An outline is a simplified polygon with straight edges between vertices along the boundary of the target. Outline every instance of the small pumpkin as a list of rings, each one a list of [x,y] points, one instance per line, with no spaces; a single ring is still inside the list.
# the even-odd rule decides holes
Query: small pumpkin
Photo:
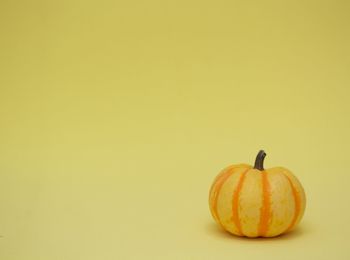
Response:
[[[215,221],[225,230],[237,236],[256,237],[274,237],[292,230],[300,221],[304,213],[306,202],[304,189],[298,180],[290,171],[285,168],[281,167],[270,168],[265,170],[263,165],[266,154],[262,149],[258,154],[256,158],[254,167],[247,164],[238,164],[229,166],[221,171],[214,181],[210,190],[209,199],[210,211]]]

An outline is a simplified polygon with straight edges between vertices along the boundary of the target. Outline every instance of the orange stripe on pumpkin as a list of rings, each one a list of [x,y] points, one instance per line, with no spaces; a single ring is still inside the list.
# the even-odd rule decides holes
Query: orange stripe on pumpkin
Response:
[[[216,188],[218,181],[232,169],[236,167],[232,166],[229,166],[231,167],[228,167],[222,170],[214,180],[210,190],[209,193],[210,197],[212,193],[215,188]]]
[[[213,194],[214,198],[213,199],[213,203],[212,208],[214,217],[221,226],[223,226],[219,218],[217,209],[217,205],[220,191],[223,185],[226,181],[233,173],[233,170],[237,167],[231,167],[233,168],[228,168],[225,173],[223,173],[221,177],[216,181],[215,186],[214,188],[213,186]]]
[[[261,208],[259,228],[258,229],[258,235],[261,236],[265,236],[268,230],[270,217],[271,213],[270,200],[271,191],[270,193],[270,184],[269,184],[266,171],[261,171],[262,176],[262,180],[263,204]]]
[[[299,195],[298,192],[293,184],[291,179],[286,175],[285,175],[287,178],[289,182],[292,189],[292,191],[295,203],[295,212],[292,220],[290,224],[286,230],[286,232],[292,229],[295,225],[300,213],[301,207],[301,200]]]
[[[247,173],[250,169],[250,168],[243,172],[240,178],[236,188],[233,195],[232,210],[232,220],[237,228],[238,232],[238,235],[243,235],[242,230],[241,223],[240,221],[238,207],[239,209],[239,195],[242,189],[245,178]]]

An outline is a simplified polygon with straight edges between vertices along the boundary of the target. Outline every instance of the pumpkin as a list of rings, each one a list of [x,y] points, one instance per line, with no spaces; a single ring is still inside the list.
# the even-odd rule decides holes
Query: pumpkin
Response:
[[[305,193],[303,188],[297,178],[288,170],[282,167],[276,167],[265,170],[263,165],[266,154],[262,149],[256,157],[254,168],[247,164],[238,164],[229,166],[222,170],[216,178],[213,183],[210,190],[209,199],[210,211],[215,221],[225,230],[237,236],[256,237],[274,237],[292,230],[300,221],[304,213],[306,202]]]

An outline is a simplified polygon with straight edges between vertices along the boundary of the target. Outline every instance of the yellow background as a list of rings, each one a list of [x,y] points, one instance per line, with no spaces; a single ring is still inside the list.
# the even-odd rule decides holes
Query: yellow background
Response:
[[[350,116],[350,3],[344,0],[314,1],[184,1],[94,1],[0,0],[0,260],[104,259],[349,259],[350,211],[349,200]],[[284,166],[293,171],[304,185],[308,202],[304,219],[293,233],[274,239],[244,239],[233,237],[219,230],[210,215],[207,202],[209,188],[216,174],[224,167],[232,163],[252,163],[260,148],[267,150],[266,167]]]

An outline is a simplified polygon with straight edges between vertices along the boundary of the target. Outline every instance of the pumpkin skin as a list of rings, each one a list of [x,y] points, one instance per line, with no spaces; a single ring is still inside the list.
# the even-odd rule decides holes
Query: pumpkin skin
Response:
[[[256,237],[273,237],[290,231],[298,224],[304,213],[306,202],[305,193],[303,188],[298,180],[288,169],[281,167],[270,168],[265,170],[263,167],[263,161],[266,154],[264,151],[260,151],[257,157],[254,167],[247,164],[238,164],[229,166],[221,171],[212,184],[209,195],[209,204],[211,213],[215,221],[225,230],[237,236]]]

